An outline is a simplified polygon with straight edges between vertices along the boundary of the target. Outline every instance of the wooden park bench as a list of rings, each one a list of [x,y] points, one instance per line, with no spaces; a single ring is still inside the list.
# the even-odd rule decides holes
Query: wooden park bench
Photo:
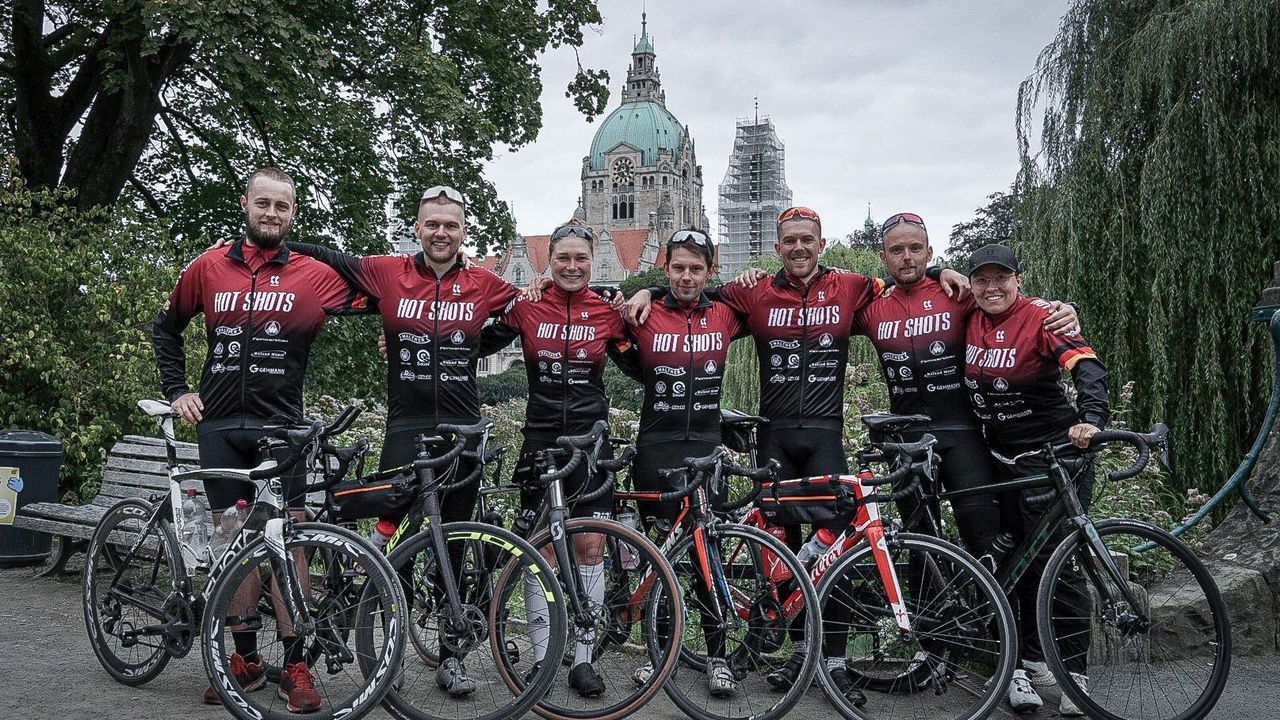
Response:
[[[107,457],[102,484],[96,497],[87,505],[74,506],[54,502],[32,503],[19,509],[13,526],[46,533],[57,539],[57,549],[53,563],[39,575],[57,576],[66,574],[66,563],[77,553],[83,552],[99,521],[109,508],[123,498],[136,497],[148,498],[168,492],[170,482],[166,466],[166,453],[163,439],[136,435],[127,435],[113,446]],[[178,442],[178,461],[192,468],[199,467],[197,447],[194,443]],[[321,493],[308,497],[307,506],[313,510],[318,509],[323,499]],[[184,487],[195,486],[199,495],[205,494],[200,482],[191,485],[184,482]]]

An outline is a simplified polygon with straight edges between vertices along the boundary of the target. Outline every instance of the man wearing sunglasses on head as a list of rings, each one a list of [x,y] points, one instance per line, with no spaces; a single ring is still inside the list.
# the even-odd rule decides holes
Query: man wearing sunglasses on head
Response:
[[[714,266],[713,248],[706,233],[693,228],[675,231],[666,246],[666,272],[671,288],[661,301],[654,301],[646,323],[629,329],[634,342],[618,359],[620,368],[643,383],[644,396],[632,475],[636,491],[672,491],[672,480],[663,479],[658,471],[678,465],[681,458],[707,456],[720,442],[720,394],[729,344],[746,331],[736,313],[723,303],[712,301],[703,290]],[[701,578],[694,585],[708,656],[706,671],[709,695],[721,698],[734,695],[739,685],[726,657],[724,621],[713,616],[714,601]],[[640,502],[639,512],[647,525],[655,520],[671,522],[678,517],[680,502]],[[646,663],[632,676],[637,685],[648,681],[654,669]],[[664,625],[659,621],[658,635],[666,635]]]
[[[358,257],[320,246],[289,242],[289,247],[333,267],[346,281],[378,302],[385,336],[388,364],[388,419],[379,466],[382,470],[408,465],[417,455],[416,437],[433,433],[438,423],[472,424],[480,421],[476,373],[481,329],[490,318],[499,315],[516,295],[518,290],[485,268],[466,264],[458,251],[466,237],[465,200],[460,192],[449,186],[435,186],[423,193],[413,230],[423,249],[414,256],[393,255]],[[477,687],[458,659],[442,646],[436,680],[439,687],[454,698],[468,695]],[[470,520],[476,505],[478,485],[474,483],[442,496],[442,521]],[[473,461],[462,458],[456,471],[463,478],[474,469]],[[452,559],[457,567],[461,557]],[[400,518],[384,518],[397,523]]]

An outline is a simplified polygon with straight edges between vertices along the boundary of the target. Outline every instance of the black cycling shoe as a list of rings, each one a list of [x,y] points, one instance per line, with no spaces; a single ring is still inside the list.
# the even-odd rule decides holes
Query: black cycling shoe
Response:
[[[606,688],[604,681],[597,673],[590,663],[584,662],[574,666],[570,672],[568,683],[582,698],[594,698],[603,694]]]
[[[766,676],[766,681],[775,691],[784,692],[790,689],[796,682],[805,662],[805,654],[793,653],[788,659],[784,665]]]
[[[532,666],[525,674],[524,679],[526,685],[531,684],[541,670],[542,665],[542,661],[537,661]]]
[[[863,707],[867,701],[867,696],[856,685],[851,674],[845,667],[837,667],[830,670],[830,675],[834,684],[843,696],[856,707]]]

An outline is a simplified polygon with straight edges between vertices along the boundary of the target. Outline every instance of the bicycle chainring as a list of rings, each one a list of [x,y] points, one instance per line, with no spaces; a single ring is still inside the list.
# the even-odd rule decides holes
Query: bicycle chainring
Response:
[[[195,636],[196,616],[191,603],[187,598],[178,593],[171,593],[165,601],[163,608],[165,620],[165,629],[163,642],[167,652],[175,658],[185,657],[190,650]]]

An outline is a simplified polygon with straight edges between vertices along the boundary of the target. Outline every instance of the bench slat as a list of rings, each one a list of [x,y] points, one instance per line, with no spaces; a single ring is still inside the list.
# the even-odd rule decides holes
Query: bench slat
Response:
[[[115,443],[108,455],[122,457],[130,457],[144,459],[163,460],[167,459],[167,454],[163,445],[151,445],[122,442]],[[193,462],[198,458],[197,446],[191,445],[186,448],[179,446],[178,457],[180,461]]]

